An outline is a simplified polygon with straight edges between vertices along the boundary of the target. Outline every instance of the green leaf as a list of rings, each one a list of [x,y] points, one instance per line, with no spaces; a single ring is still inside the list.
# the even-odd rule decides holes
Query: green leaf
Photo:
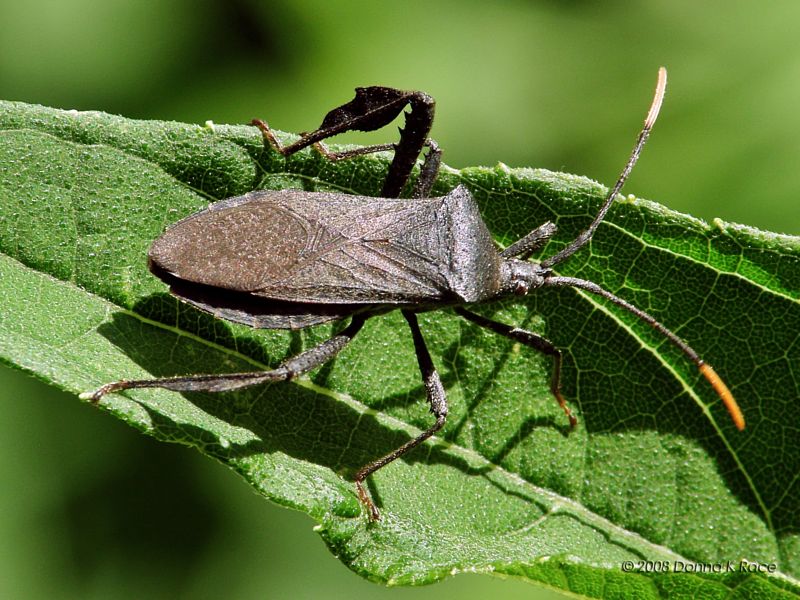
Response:
[[[238,470],[265,498],[310,513],[327,545],[350,568],[369,579],[394,584],[424,584],[464,570],[518,576],[588,597],[710,597],[797,594],[800,569],[800,447],[797,443],[800,349],[800,240],[726,223],[707,224],[640,199],[617,201],[589,248],[576,255],[560,272],[591,279],[653,314],[689,342],[730,385],[749,423],[738,433],[712,390],[680,353],[647,326],[600,299],[571,289],[548,290],[478,308],[486,316],[545,333],[565,354],[563,392],[581,421],[574,433],[548,390],[549,359],[477,328],[446,310],[421,315],[422,328],[449,395],[450,420],[440,437],[372,476],[369,486],[382,511],[382,521],[369,524],[350,482],[355,469],[404,442],[431,422],[407,327],[397,312],[368,321],[362,334],[335,360],[299,382],[258,387],[233,394],[185,394],[148,390],[106,396],[102,408],[158,439],[190,445]],[[0,360],[76,394],[116,379],[267,368],[329,336],[341,323],[297,332],[253,330],[219,321],[176,302],[146,268],[148,244],[169,224],[215,201],[257,188],[295,187],[376,194],[388,161],[385,155],[331,164],[310,151],[286,160],[265,149],[256,128],[149,122],[6,102],[0,107]],[[501,166],[444,171],[435,190],[442,194],[461,181],[473,191],[497,240],[505,246],[545,220],[557,221],[559,233],[542,254],[551,254],[588,225],[606,188],[580,177]],[[783,576],[741,570],[740,559],[772,566]],[[625,561],[654,561],[649,568],[622,572]]]

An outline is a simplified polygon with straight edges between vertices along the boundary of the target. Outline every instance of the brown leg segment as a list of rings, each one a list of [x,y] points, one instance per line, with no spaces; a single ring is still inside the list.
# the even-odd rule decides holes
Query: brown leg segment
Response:
[[[330,360],[344,348],[355,336],[364,324],[366,317],[362,315],[354,315],[347,328],[311,349],[285,361],[275,369],[268,371],[227,374],[194,375],[190,376],[141,380],[123,380],[107,384],[92,392],[81,394],[81,398],[97,403],[106,394],[130,389],[149,388],[161,388],[177,391],[206,392],[220,392],[231,391],[263,383],[289,380],[325,363]]]
[[[355,481],[359,498],[369,511],[370,519],[374,521],[379,519],[380,515],[363,484],[368,476],[400,457],[419,445],[439,431],[445,423],[448,411],[445,392],[421,333],[416,316],[413,312],[402,311],[411,329],[417,357],[431,411],[436,419],[435,423],[422,433],[386,455],[362,467],[355,476]]]
[[[571,429],[577,426],[577,418],[573,415],[560,390],[560,376],[562,361],[562,354],[549,340],[535,333],[494,321],[460,307],[454,307],[455,313],[480,326],[537,350],[553,358],[554,362],[550,390],[569,420]]]

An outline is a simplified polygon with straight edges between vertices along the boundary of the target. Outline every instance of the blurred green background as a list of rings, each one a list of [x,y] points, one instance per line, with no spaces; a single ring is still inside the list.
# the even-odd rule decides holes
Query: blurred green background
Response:
[[[536,2],[312,0],[279,1],[221,0],[31,0],[0,3],[0,97],[69,109],[102,110],[130,117],[241,124],[258,115],[284,131],[308,130],[318,125],[327,110],[350,99],[355,86],[379,84],[425,90],[438,100],[434,134],[451,166],[506,164],[563,170],[611,183],[624,162],[650,99],[658,65],[671,72],[666,103],[650,144],[625,190],[706,219],[717,217],[790,234],[800,234],[797,193],[800,188],[800,3],[787,0],[758,7],[749,2]],[[490,594],[530,598],[540,590],[518,581],[464,574],[437,586],[408,590],[387,590],[358,579],[329,555],[306,516],[268,505],[227,469],[183,448],[156,443],[66,395],[4,367],[0,369],[0,473],[0,598],[215,597],[370,598],[387,596],[480,598]],[[342,142],[394,141],[393,131],[343,136]]]

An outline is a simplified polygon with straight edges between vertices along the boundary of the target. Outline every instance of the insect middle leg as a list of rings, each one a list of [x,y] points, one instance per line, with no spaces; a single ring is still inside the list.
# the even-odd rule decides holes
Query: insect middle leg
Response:
[[[344,330],[310,349],[286,360],[276,368],[268,371],[227,374],[194,375],[180,377],[137,380],[121,380],[104,385],[93,392],[80,395],[96,404],[105,394],[129,389],[148,388],[161,388],[177,391],[204,392],[220,392],[231,391],[268,382],[291,380],[327,362],[335,356],[352,340],[362,327],[367,317],[362,315],[354,315],[350,323]]]
[[[370,498],[363,484],[364,480],[370,475],[413,449],[432,436],[444,426],[448,411],[445,391],[420,331],[418,321],[415,313],[403,310],[402,312],[410,327],[420,370],[423,380],[430,408],[436,420],[432,426],[417,436],[391,452],[361,468],[354,477],[359,497],[363,504],[368,508],[371,520],[379,520],[379,512]]]
[[[572,429],[577,425],[577,418],[573,415],[560,390],[560,377],[562,361],[561,351],[553,345],[549,340],[535,333],[522,329],[504,324],[487,318],[460,307],[453,307],[456,313],[479,326],[535,349],[553,358],[553,369],[550,388],[551,392],[566,415]]]

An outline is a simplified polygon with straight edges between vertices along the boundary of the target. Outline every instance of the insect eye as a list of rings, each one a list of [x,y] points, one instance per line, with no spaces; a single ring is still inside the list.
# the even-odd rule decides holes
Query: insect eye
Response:
[[[520,280],[514,282],[514,286],[513,290],[514,294],[522,296],[527,294],[529,290],[529,286],[527,282]]]

